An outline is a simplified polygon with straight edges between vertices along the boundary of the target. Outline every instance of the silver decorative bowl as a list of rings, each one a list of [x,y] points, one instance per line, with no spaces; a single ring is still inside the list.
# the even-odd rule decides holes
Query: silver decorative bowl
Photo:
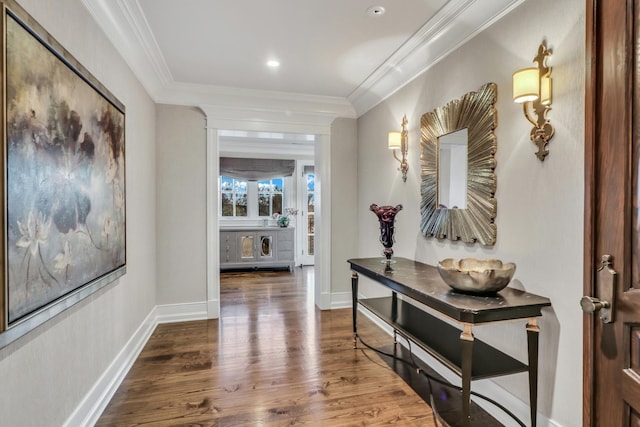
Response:
[[[494,259],[484,260],[469,258],[457,260],[450,258],[439,261],[437,268],[443,280],[451,287],[457,291],[479,295],[496,293],[505,288],[511,280],[515,272],[516,266],[514,263],[503,263],[502,261]]]

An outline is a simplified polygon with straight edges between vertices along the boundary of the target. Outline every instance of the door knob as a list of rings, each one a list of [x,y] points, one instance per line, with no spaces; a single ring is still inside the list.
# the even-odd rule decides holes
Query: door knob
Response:
[[[583,296],[580,301],[581,309],[582,307],[583,312],[588,313],[593,313],[600,310],[604,308],[605,309],[610,308],[611,304],[607,301],[602,301],[597,298],[587,296]]]
[[[594,279],[594,288],[595,292],[601,299],[595,297],[583,296],[580,301],[580,305],[584,313],[592,314],[598,312],[603,323],[610,323],[614,322],[615,298],[616,282],[617,274],[612,265],[612,255],[603,255],[601,259],[601,265],[597,270]]]

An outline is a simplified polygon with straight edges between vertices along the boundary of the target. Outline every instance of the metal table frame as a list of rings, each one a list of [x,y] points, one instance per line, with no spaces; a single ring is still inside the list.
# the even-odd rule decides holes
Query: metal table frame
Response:
[[[352,305],[354,349],[358,341],[357,322],[358,303],[386,321],[394,330],[394,335],[399,330],[462,377],[462,409],[464,426],[470,426],[470,399],[472,379],[485,378],[528,370],[531,425],[536,426],[537,410],[537,396],[539,327],[536,318],[542,315],[541,308],[552,305],[547,298],[510,288],[506,288],[493,296],[473,296],[455,292],[442,280],[435,267],[404,258],[396,258],[394,264],[388,265],[380,258],[348,259],[352,272]],[[419,328],[413,329],[410,322],[402,320],[403,311],[410,310],[414,316],[419,309],[398,298],[399,293],[431,308],[457,322],[463,328],[459,331],[459,358],[448,356],[437,347],[442,343],[422,333]],[[472,329],[475,325],[520,319],[527,320],[526,328],[528,352],[528,365],[524,365],[507,355],[475,339]],[[392,296],[386,301],[382,299],[358,300],[359,273],[392,290]],[[474,351],[492,351],[499,356],[507,359],[513,366],[500,371],[501,367],[491,366],[474,366]],[[451,338],[450,330],[447,334]]]

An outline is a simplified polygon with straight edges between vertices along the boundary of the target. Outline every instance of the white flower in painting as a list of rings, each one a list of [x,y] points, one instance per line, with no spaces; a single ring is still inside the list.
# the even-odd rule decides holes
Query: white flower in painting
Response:
[[[70,247],[68,241],[64,241],[64,247],[63,252],[57,254],[54,259],[55,264],[54,265],[54,269],[58,272],[65,271],[72,263],[72,259]]]
[[[18,220],[17,222],[21,237],[16,243],[17,247],[28,248],[34,257],[39,251],[39,246],[46,243],[48,237],[51,224],[51,218],[46,219],[40,211],[36,214],[29,212],[26,223],[25,223]]]

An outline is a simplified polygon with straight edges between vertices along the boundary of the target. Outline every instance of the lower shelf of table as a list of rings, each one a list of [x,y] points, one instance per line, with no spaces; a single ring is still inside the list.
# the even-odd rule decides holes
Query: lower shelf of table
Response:
[[[408,302],[398,299],[395,308],[392,297],[384,297],[360,300],[357,302],[370,311],[393,328],[406,336],[413,342],[460,376],[462,363],[460,338],[461,330],[427,313]],[[472,370],[471,379],[481,379],[528,371],[527,365],[493,347],[479,340],[475,339],[473,343]]]

